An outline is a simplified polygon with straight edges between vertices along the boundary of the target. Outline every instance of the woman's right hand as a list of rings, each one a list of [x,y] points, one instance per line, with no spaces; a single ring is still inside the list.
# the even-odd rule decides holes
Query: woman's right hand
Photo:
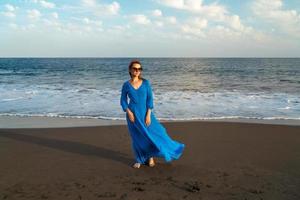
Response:
[[[132,111],[129,109],[127,109],[127,113],[129,118],[132,123],[134,123],[134,119],[135,121],[134,116],[134,115]]]

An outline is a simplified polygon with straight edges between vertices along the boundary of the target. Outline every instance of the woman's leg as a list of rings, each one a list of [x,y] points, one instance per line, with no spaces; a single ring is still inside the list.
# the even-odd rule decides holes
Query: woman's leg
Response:
[[[152,156],[150,159],[149,157],[149,162],[148,163],[150,167],[156,166],[155,165],[154,158]]]

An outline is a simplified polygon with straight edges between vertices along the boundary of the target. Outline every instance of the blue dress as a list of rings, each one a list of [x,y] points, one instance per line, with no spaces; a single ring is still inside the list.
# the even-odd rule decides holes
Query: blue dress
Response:
[[[120,104],[125,113],[128,107],[134,114],[134,122],[131,122],[127,113],[126,112],[126,117],[128,128],[132,141],[132,147],[135,157],[136,162],[144,164],[147,162],[150,157],[163,157],[167,163],[173,160],[177,160],[181,155],[186,145],[171,139],[168,135],[166,129],[159,122],[156,118],[152,110],[153,108],[153,97],[151,85],[149,80],[142,78],[142,82],[141,86],[137,89],[134,88],[129,81],[129,80],[123,83],[122,89],[121,93]],[[151,122],[149,126],[146,125],[145,121],[148,108],[152,109],[151,110]],[[131,102],[128,104],[127,100],[127,95]]]

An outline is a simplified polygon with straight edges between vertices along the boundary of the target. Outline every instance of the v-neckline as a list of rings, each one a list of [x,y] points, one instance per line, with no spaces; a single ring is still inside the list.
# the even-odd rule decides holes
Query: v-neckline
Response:
[[[128,80],[128,82],[133,89],[137,91],[138,90],[140,89],[143,84],[144,80],[142,80],[142,82],[138,88],[136,90],[130,82],[130,80]]]

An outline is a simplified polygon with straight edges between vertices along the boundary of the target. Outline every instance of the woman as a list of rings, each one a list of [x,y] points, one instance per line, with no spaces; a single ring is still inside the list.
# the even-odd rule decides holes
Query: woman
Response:
[[[123,83],[121,94],[120,103],[124,112],[126,112],[126,117],[128,128],[132,141],[132,147],[136,161],[133,166],[135,168],[140,168],[141,164],[147,164],[152,168],[155,164],[153,157],[163,157],[168,162],[169,162],[180,157],[186,145],[171,139],[168,135],[165,128],[158,121],[152,111],[153,107],[153,96],[150,81],[141,77],[142,69],[142,64],[137,60],[133,60],[129,65],[129,72],[131,79]],[[127,102],[127,95],[130,99],[130,103]]]

